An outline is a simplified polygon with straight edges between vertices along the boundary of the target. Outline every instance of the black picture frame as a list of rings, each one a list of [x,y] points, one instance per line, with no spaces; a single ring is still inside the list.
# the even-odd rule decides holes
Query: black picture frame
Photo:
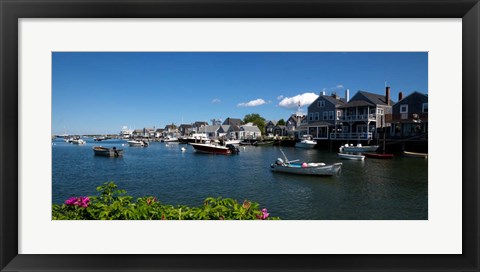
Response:
[[[291,0],[223,0],[143,0],[139,1],[131,0],[37,0],[0,0],[1,36],[0,138],[0,271],[166,271],[301,271],[305,270],[326,271],[479,271],[479,178],[478,173],[479,139],[479,47],[480,5],[478,0],[306,0],[299,1]],[[18,254],[18,142],[18,18],[153,18],[157,17],[174,18],[386,18],[462,18],[462,67],[463,71],[462,150],[462,214],[463,254],[455,255],[230,255],[24,255]],[[440,244],[443,237],[438,237]]]

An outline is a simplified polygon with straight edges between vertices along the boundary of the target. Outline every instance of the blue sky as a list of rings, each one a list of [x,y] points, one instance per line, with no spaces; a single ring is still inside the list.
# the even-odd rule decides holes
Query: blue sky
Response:
[[[363,52],[254,52],[88,52],[53,52],[52,57],[52,134],[93,134],[118,133],[124,125],[134,129],[146,127],[162,128],[169,124],[191,123],[197,121],[208,121],[212,119],[243,118],[246,114],[257,113],[269,120],[286,119],[297,110],[299,100],[305,113],[309,104],[322,90],[329,94],[335,92],[343,98],[348,87],[351,97],[359,90],[384,94],[385,80],[391,88],[391,97],[396,102],[400,91],[407,95],[414,91],[428,93],[428,54],[424,52],[367,53]]]

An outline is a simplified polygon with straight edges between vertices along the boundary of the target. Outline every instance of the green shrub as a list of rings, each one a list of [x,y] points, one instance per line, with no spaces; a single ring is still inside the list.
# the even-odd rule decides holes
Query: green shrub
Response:
[[[204,200],[203,206],[195,207],[163,205],[154,197],[143,197],[139,198],[135,201],[131,196],[126,195],[126,191],[117,189],[117,185],[113,182],[107,182],[96,188],[99,193],[97,196],[85,197],[73,197],[66,200],[64,204],[60,205],[56,204],[52,204],[52,216],[53,220],[275,220],[279,217],[270,217],[266,208],[261,209],[258,203],[252,202],[245,200],[241,205],[234,199],[221,197],[215,198],[210,197]]]

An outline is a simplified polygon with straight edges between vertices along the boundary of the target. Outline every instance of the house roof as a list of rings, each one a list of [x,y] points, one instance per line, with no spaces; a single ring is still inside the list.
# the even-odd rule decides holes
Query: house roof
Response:
[[[402,98],[402,100],[398,101],[397,104],[402,101],[408,98],[413,95],[419,95],[427,97],[428,100],[428,95],[427,95],[423,93],[417,92],[419,91],[415,91],[410,94]]]
[[[369,106],[374,107],[377,105],[373,103],[368,101],[362,100],[356,100],[354,101],[350,101],[346,104],[340,107],[343,108],[355,107],[362,106]]]
[[[232,131],[240,131],[240,130],[239,126],[235,125],[231,125],[230,128],[231,126]]]
[[[231,127],[231,125],[221,125],[221,129],[225,132],[227,132]]]
[[[240,119],[238,118],[232,118],[228,117],[228,119],[227,117],[223,123],[223,125],[242,125],[243,123],[244,122]]]
[[[265,123],[267,124],[271,122],[274,126],[279,122],[274,120],[269,120]]]
[[[211,126],[205,126],[199,129],[200,132],[207,133],[213,133],[217,131],[220,127],[220,125],[213,125]]]
[[[323,96],[319,96],[321,97],[333,104],[338,105],[345,105],[346,103],[345,99],[344,98],[336,99],[336,98],[332,96],[322,95]]]
[[[347,105],[348,107],[351,102],[358,101],[357,99],[364,100],[366,100],[375,105],[382,105],[386,106],[387,104],[386,98],[385,95],[381,95],[364,91],[358,91],[346,105]],[[394,105],[395,103],[390,98],[390,105]]]
[[[284,125],[277,125],[273,128],[275,129],[279,128],[282,129],[286,129],[286,126]]]
[[[190,128],[193,126],[190,124],[182,124],[178,127],[181,128]]]
[[[193,126],[198,127],[204,125],[208,125],[208,123],[204,121],[196,121],[193,125]]]

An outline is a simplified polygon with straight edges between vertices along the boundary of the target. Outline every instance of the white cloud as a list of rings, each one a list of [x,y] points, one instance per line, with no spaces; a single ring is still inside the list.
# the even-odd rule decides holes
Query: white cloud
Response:
[[[293,97],[286,97],[281,100],[278,105],[281,107],[286,108],[294,108],[298,107],[299,102],[300,106],[309,105],[315,101],[319,96],[317,94],[313,93],[302,93],[304,94],[300,94]]]
[[[222,101],[220,99],[216,98],[215,98],[210,102],[213,103],[219,103]]]
[[[268,103],[264,100],[259,98],[245,103],[240,103],[236,106],[241,107],[253,107],[262,105]]]
[[[342,89],[345,87],[341,84],[340,84],[335,87],[338,89]]]
[[[277,100],[281,100],[285,97],[282,95],[281,95],[277,97]]]

